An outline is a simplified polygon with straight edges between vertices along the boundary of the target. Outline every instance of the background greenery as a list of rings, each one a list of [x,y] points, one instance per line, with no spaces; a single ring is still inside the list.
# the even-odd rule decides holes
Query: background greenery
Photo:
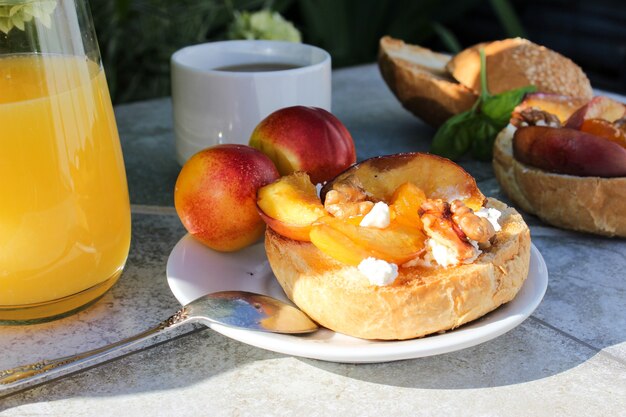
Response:
[[[536,35],[525,30],[529,23],[538,33],[550,33],[552,25],[565,34],[569,33],[552,21],[532,26],[545,4],[549,4],[568,2],[562,10],[570,10],[578,3],[564,0],[446,0],[201,0],[89,0],[91,6],[109,84],[114,102],[119,103],[169,95],[170,89],[169,60],[172,53],[181,47],[210,40],[226,39],[228,27],[237,11],[253,11],[268,8],[279,12],[301,31],[304,42],[320,46],[332,54],[334,68],[375,61],[379,37],[388,34],[409,42],[452,52],[475,42],[512,36],[526,36],[533,40]],[[616,3],[619,13],[608,13],[605,19],[620,18],[621,7]],[[540,39],[543,43],[552,47],[551,43],[558,44],[554,39]],[[566,54],[575,54],[580,47],[568,49],[565,43]],[[596,0],[594,4],[618,2],[622,0]],[[594,14],[583,10],[587,20]],[[607,65],[620,60],[613,57]],[[529,20],[519,19],[527,15]],[[622,41],[618,36],[617,45]]]
[[[104,64],[114,102],[118,103],[169,95],[169,58],[174,51],[186,45],[225,38],[228,25],[232,20],[236,10],[256,10],[267,8],[278,11],[294,23],[302,33],[304,42],[321,46],[332,54],[334,67],[370,62],[375,59],[379,38],[386,34],[421,44],[436,38],[441,49],[453,51],[461,46],[446,26],[462,18],[468,10],[480,4],[480,0],[406,0],[390,1],[368,0],[190,0],[90,0]],[[513,35],[519,34],[519,27],[515,27],[515,19],[506,15],[507,1],[493,0],[494,7],[504,5],[504,12],[497,15]]]

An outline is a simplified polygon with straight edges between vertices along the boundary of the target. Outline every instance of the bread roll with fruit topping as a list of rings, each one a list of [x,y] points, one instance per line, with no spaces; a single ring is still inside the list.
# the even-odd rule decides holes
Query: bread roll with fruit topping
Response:
[[[494,199],[486,199],[477,187],[474,179],[457,165],[446,159],[427,154],[411,153],[369,159],[350,168],[325,186],[322,192],[326,214],[310,224],[310,242],[304,239],[296,240],[286,236],[285,207],[291,204],[290,213],[320,207],[311,204],[309,191],[304,198],[285,198],[299,193],[285,191],[285,183],[296,185],[296,181],[284,180],[277,186],[268,185],[261,190],[260,209],[273,219],[266,232],[265,246],[269,262],[279,283],[293,302],[322,326],[351,336],[368,339],[399,340],[415,338],[456,328],[482,316],[514,298],[527,277],[530,257],[530,233],[521,216],[513,209]]]
[[[535,100],[535,105],[522,111],[514,114],[511,124],[501,132],[495,140],[493,165],[497,180],[511,200],[523,210],[536,215],[544,221],[558,227],[602,235],[626,237],[626,134],[619,126],[626,113],[624,105],[604,97],[596,97],[574,112],[566,112],[567,118],[557,118],[552,114],[541,110],[541,102]],[[554,100],[549,97],[543,97],[551,101],[547,107],[555,106]]]

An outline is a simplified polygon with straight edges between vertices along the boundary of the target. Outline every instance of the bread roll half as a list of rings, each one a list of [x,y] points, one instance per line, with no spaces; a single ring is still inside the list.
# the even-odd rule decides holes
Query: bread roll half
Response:
[[[447,119],[457,114],[470,109],[477,99],[477,95],[469,89],[453,80],[445,68],[450,57],[416,45],[409,45],[400,40],[385,36],[380,41],[378,62],[381,75],[391,90],[405,108],[431,126],[437,127],[444,123]]]
[[[536,215],[547,223],[563,228],[602,235],[626,237],[626,177],[607,178],[593,177],[581,177],[549,172],[523,164],[513,157],[513,140],[514,128],[510,126],[501,132],[495,140],[493,165],[497,180],[505,192],[513,202],[526,212]]]
[[[337,332],[360,338],[394,340],[410,339],[455,328],[482,316],[514,298],[528,275],[530,256],[530,237],[529,230],[522,218],[515,210],[494,199],[489,199],[488,206],[496,208],[502,212],[500,220],[503,229],[497,233],[493,246],[482,253],[474,263],[445,268],[401,267],[394,283],[387,286],[371,285],[356,267],[340,263],[319,250],[311,243],[292,240],[267,229],[265,243],[268,258],[275,275],[289,298],[300,308],[321,325]]]
[[[554,51],[521,38],[514,38],[486,43],[482,43],[466,49],[453,57],[447,64],[447,68],[454,79],[476,92],[481,91],[480,78],[480,48],[484,49],[486,57],[487,69],[487,82],[490,93],[495,94],[529,85],[535,85],[539,92],[559,94],[590,100],[593,94],[589,80],[581,68],[571,60]]]

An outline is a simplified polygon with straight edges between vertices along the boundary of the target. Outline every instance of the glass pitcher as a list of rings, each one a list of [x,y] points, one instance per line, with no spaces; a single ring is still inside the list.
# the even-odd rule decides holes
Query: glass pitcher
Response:
[[[118,280],[127,257],[130,241],[130,207],[122,154],[110,98],[87,0],[0,0],[0,324],[38,322],[67,315],[89,304],[105,293]]]

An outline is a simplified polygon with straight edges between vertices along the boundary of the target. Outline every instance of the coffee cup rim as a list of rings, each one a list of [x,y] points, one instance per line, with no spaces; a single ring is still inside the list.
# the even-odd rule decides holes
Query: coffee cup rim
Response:
[[[279,74],[287,75],[300,73],[314,71],[330,63],[331,57],[329,53],[323,49],[309,44],[283,41],[259,40],[227,40],[221,41],[207,42],[183,47],[172,54],[171,59],[172,66],[178,66],[192,72],[226,77],[275,76]],[[304,49],[319,55],[315,62],[294,68],[277,70],[244,72],[225,71],[214,68],[204,68],[199,65],[195,65],[189,62],[189,57],[196,56],[200,53],[205,53],[209,50],[218,50],[221,48],[241,48],[240,51],[252,52],[257,50],[262,51],[266,51],[277,48],[286,49],[292,48]]]

